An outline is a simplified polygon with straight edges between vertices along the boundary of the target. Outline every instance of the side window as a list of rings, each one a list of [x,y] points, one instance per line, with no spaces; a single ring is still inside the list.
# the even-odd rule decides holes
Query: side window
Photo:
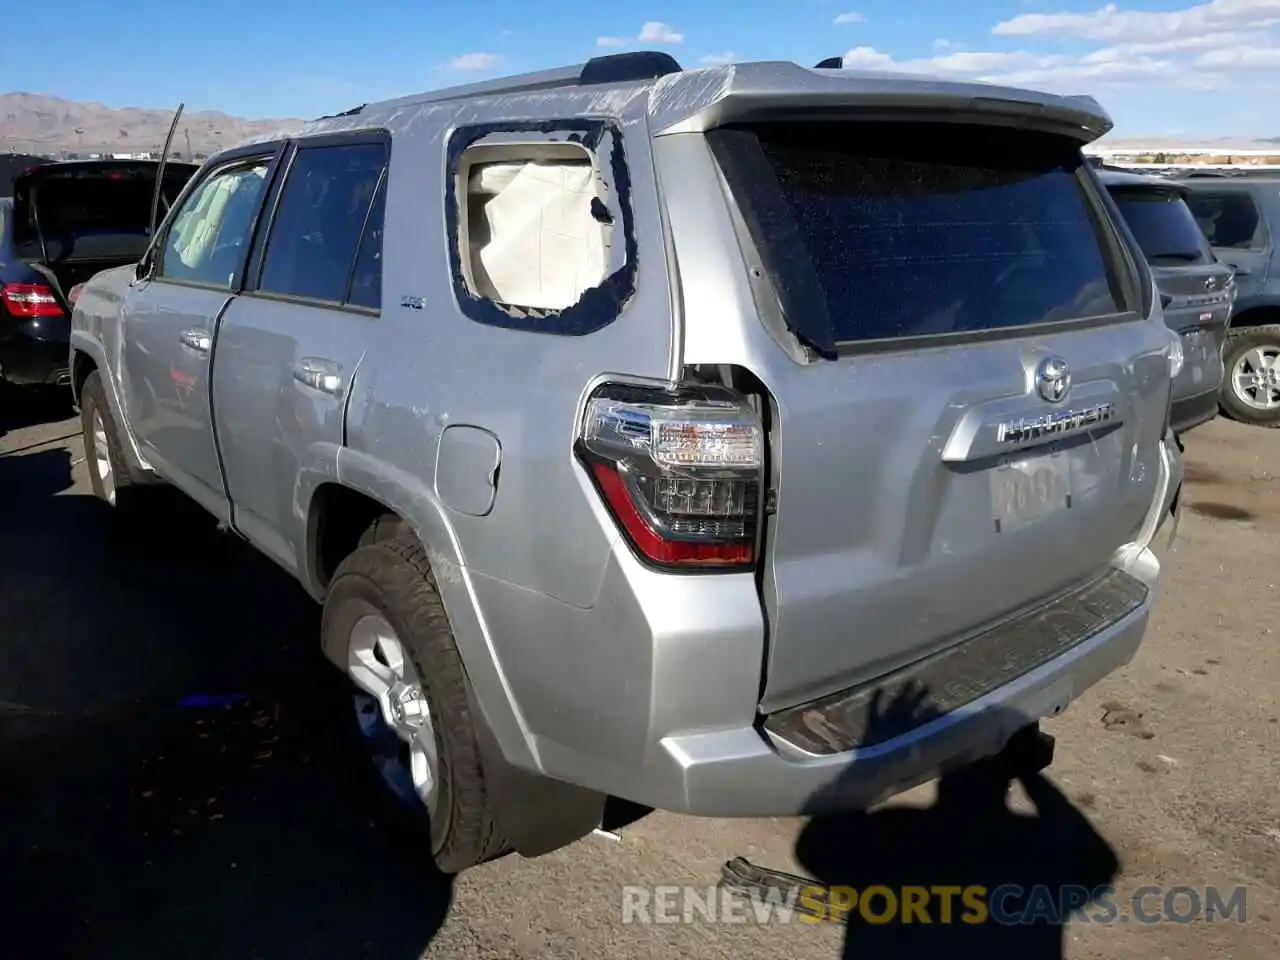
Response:
[[[352,305],[380,310],[381,303],[382,263],[381,259],[386,185],[384,177],[375,195],[353,270],[350,290],[346,301]]]
[[[520,130],[459,130],[451,146],[447,212],[459,303],[466,315],[479,322],[540,332],[580,335],[601,328],[614,320],[634,289],[635,254],[630,212],[612,179],[623,167],[620,136],[610,125],[597,121],[565,121],[563,133],[531,132],[523,137]]]
[[[187,198],[166,235],[158,271],[158,276],[232,289],[241,268],[265,185],[270,158],[263,157],[235,163],[215,172],[202,182]]]
[[[264,292],[336,303],[344,302],[371,202],[387,158],[386,144],[367,143],[299,148],[287,176],[266,246],[258,289]]]
[[[1196,190],[1187,198],[1187,203],[1212,247],[1235,249],[1248,249],[1262,246],[1264,241],[1264,229],[1258,208],[1252,196],[1244,192],[1229,191],[1217,192]]]

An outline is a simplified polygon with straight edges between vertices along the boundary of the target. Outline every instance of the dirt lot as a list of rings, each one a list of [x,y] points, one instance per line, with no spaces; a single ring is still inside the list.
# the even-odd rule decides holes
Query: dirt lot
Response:
[[[1190,435],[1188,508],[1147,642],[1134,663],[1093,690],[1050,726],[1059,747],[1047,781],[1029,783],[1041,814],[1013,816],[992,803],[952,802],[934,807],[931,787],[868,815],[829,821],[703,821],[657,814],[537,861],[504,858],[449,884],[370,827],[348,772],[332,750],[332,719],[316,691],[315,610],[282,574],[192,518],[146,534],[119,535],[90,496],[75,421],[9,410],[0,412],[0,858],[7,884],[0,906],[0,958],[197,957],[201,958],[650,957],[816,958],[897,955],[1195,960],[1280,957],[1280,434],[1218,421]],[[1140,886],[1247,888],[1245,921],[1045,923],[1031,927],[893,927],[736,923],[623,924],[623,885],[711,884],[722,862],[739,854],[768,865],[853,884],[1114,885],[1121,913]],[[239,700],[181,700],[194,694],[239,694]]]

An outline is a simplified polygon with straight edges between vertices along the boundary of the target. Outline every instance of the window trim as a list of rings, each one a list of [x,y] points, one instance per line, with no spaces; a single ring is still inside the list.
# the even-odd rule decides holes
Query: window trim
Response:
[[[1253,207],[1261,227],[1261,246],[1236,247],[1216,246],[1210,240],[1209,245],[1214,251],[1225,250],[1254,254],[1264,254],[1272,248],[1274,240],[1269,221],[1268,208],[1264,201],[1250,187],[1216,184],[1211,187],[1190,187],[1187,194],[1188,198],[1195,196],[1244,197]]]
[[[637,290],[638,244],[632,200],[632,186],[622,127],[612,119],[576,118],[539,121],[507,121],[460,126],[452,132],[447,143],[444,170],[444,226],[455,305],[468,319],[483,325],[540,334],[582,337],[602,330],[620,318]],[[465,206],[459,204],[458,187],[461,160],[470,148],[492,145],[532,147],[549,143],[570,143],[587,151],[597,172],[611,188],[605,203],[614,220],[615,230],[621,227],[624,262],[597,285],[588,289],[574,305],[557,311],[501,303],[473,293],[467,282],[460,241]]]
[[[148,266],[148,281],[198,289],[226,292],[228,296],[237,294],[242,288],[248,263],[262,218],[265,202],[269,198],[275,183],[281,157],[288,141],[272,141],[233,149],[220,154],[207,163],[204,169],[191,177],[186,186],[170,207],[140,262]],[[264,158],[269,161],[264,178],[265,187],[250,227],[249,246],[237,269],[234,282],[229,286],[163,275],[165,250],[173,226],[190,197],[206,183],[230,169],[236,168]]]
[[[379,291],[379,307],[371,307],[351,302],[351,295],[357,268],[365,243],[368,238],[371,219],[380,199],[383,203],[383,222],[382,227],[384,234],[382,244],[385,240],[385,219],[386,215],[385,196],[389,174],[389,162],[383,166],[371,197],[360,232],[345,286],[342,304],[345,309],[376,315],[381,315],[381,291]]]
[[[790,212],[778,206],[786,203],[753,129],[757,120],[713,129],[704,134],[727,200],[743,223],[738,242],[747,244],[769,275],[786,320],[786,329],[819,357],[829,359],[872,354],[888,354],[951,346],[962,346],[1103,327],[1140,319],[1150,314],[1150,276],[1141,257],[1136,255],[1117,211],[1082,154],[1073,174],[1086,214],[1093,227],[1109,285],[1119,310],[1098,315],[981,330],[838,341],[831,333],[831,323],[825,297],[812,291],[822,289],[798,278],[787,291],[778,278],[797,275],[777,269],[778,244],[771,244],[768,255],[759,243],[761,207],[781,216],[783,224],[791,224]],[[798,259],[800,273],[817,280],[808,256],[786,255],[788,259]],[[815,117],[786,115],[772,122],[782,123],[813,121]],[[744,164],[755,168],[757,178],[742,178]],[[963,126],[983,126],[977,121],[947,120]],[[743,198],[741,183],[751,184],[751,196]],[[923,123],[943,122],[927,116],[918,118]],[[803,329],[791,318],[807,318]],[[860,117],[844,117],[845,122],[859,123]]]
[[[381,316],[381,309],[352,304],[348,302],[355,265],[368,228],[370,215],[378,192],[388,180],[393,148],[393,139],[389,130],[382,128],[365,128],[358,130],[323,134],[286,140],[278,176],[272,184],[266,202],[267,216],[260,218],[238,294],[247,298],[319,308],[374,318]],[[266,255],[284,191],[299,153],[308,150],[362,145],[378,144],[384,147],[383,162],[363,221],[341,301],[268,291],[259,289]]]

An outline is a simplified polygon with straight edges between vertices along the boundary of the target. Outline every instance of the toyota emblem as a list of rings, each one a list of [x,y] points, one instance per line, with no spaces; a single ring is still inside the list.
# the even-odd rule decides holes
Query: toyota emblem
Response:
[[[1069,365],[1060,357],[1048,357],[1040,362],[1036,371],[1036,389],[1041,398],[1051,403],[1059,403],[1066,399],[1070,390],[1071,376]]]

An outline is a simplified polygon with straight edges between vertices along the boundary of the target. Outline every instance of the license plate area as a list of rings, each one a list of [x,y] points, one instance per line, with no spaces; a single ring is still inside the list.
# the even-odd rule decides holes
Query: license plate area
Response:
[[[1070,456],[1063,451],[1051,450],[1027,456],[1003,458],[988,474],[993,524],[997,533],[1006,533],[1038,522],[1072,507],[1072,469]]]

